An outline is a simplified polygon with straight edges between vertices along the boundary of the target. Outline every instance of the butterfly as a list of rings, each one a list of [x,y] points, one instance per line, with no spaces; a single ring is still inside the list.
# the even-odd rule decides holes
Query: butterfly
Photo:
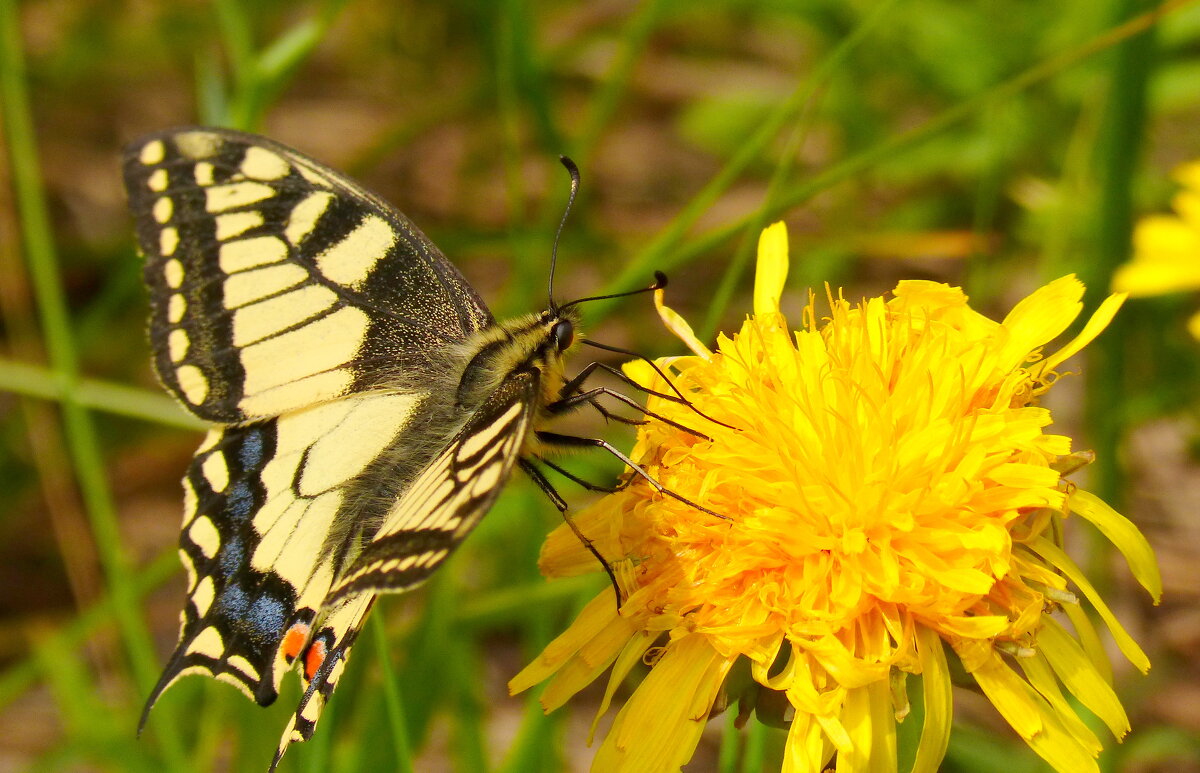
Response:
[[[155,370],[164,385],[188,411],[212,425],[186,472],[180,554],[188,579],[179,640],[146,704],[141,724],[162,692],[185,674],[199,673],[230,683],[264,707],[276,699],[284,674],[298,668],[305,690],[277,749],[272,771],[292,742],[308,740],[336,684],[375,596],[415,588],[443,563],[490,508],[516,465],[523,466],[548,493],[554,491],[530,462],[555,445],[600,445],[633,463],[602,441],[558,435],[538,429],[550,417],[591,402],[602,391],[582,388],[591,367],[568,381],[562,359],[576,339],[579,301],[499,323],[457,269],[403,214],[337,172],[268,138],[223,129],[187,127],[150,134],[126,147],[124,177],[150,297],[149,331]]]

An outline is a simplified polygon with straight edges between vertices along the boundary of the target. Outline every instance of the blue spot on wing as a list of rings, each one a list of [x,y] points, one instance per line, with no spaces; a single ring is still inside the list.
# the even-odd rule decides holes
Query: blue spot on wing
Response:
[[[246,431],[242,439],[242,444],[238,451],[239,460],[242,467],[248,470],[257,468],[263,463],[264,441],[262,430],[255,428]]]
[[[218,573],[227,580],[239,572],[248,562],[248,558],[245,554],[242,539],[239,535],[230,535],[222,545],[218,557]]]
[[[284,628],[288,616],[291,612],[290,608],[273,596],[261,595],[253,601],[246,616],[247,621],[261,636],[271,636]]]
[[[229,487],[226,495],[225,512],[231,520],[240,522],[248,519],[254,510],[255,498],[250,486],[245,480],[238,480]]]
[[[216,605],[221,614],[230,618],[238,618],[243,617],[250,605],[249,599],[244,589],[240,585],[232,584],[225,587],[221,592],[217,601]]]

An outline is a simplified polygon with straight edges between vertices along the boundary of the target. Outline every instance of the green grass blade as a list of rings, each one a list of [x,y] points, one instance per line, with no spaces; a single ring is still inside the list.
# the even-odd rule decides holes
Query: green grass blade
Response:
[[[59,648],[75,650],[82,646],[87,639],[113,622],[116,600],[111,593],[74,618],[55,634],[60,639]],[[38,666],[31,657],[11,666],[0,675],[0,710],[5,708],[35,685],[38,675]],[[177,554],[173,550],[164,554],[138,572],[134,579],[134,592],[139,599],[161,586],[179,570]]]
[[[0,358],[0,391],[8,391],[32,397],[60,402],[66,400],[69,390],[77,404],[85,408],[171,427],[194,430],[204,429],[207,425],[183,411],[174,400],[160,393],[94,379],[81,378],[72,389],[55,371],[39,366],[16,362]]]
[[[635,66],[644,53],[651,35],[658,27],[665,4],[664,0],[644,0],[638,11],[632,15],[623,32],[619,37],[620,47],[596,94],[592,97],[589,108],[573,152],[573,158],[581,168],[587,168],[604,131],[611,121],[618,107],[628,91]]]
[[[155,653],[150,635],[140,616],[131,570],[122,543],[95,428],[86,408],[74,398],[79,381],[78,360],[41,180],[34,129],[29,103],[17,8],[14,0],[1,0],[0,5],[0,98],[24,248],[29,265],[30,277],[51,363],[64,392],[61,402],[66,439],[97,548],[114,600],[113,609],[136,684],[142,692],[150,690],[156,678]],[[161,736],[172,768],[184,768],[182,749],[177,736],[169,732]]]
[[[735,255],[727,267],[709,305],[705,321],[697,333],[703,341],[711,338],[755,251],[759,232],[768,224],[770,210],[780,195],[794,165],[797,152],[807,127],[807,120],[815,111],[815,103],[819,90],[825,86],[839,67],[891,13],[899,0],[886,0],[877,5],[871,13],[859,23],[853,32],[844,38],[822,62],[796,93],[802,110],[780,156],[780,161],[773,174],[764,201],[747,225]]]
[[[228,108],[228,120],[237,127],[248,127],[249,95],[254,87],[254,54],[255,48],[251,23],[239,0],[214,0],[213,6],[224,50],[227,57],[232,79],[232,88]]]
[[[733,161],[713,179],[685,210],[686,218],[682,215],[673,220],[653,241],[630,260],[623,271],[605,287],[604,293],[616,293],[638,286],[654,270],[668,271],[690,262],[743,230],[751,220],[765,213],[767,219],[779,216],[832,186],[886,161],[903,150],[909,149],[979,112],[983,108],[1023,91],[1100,52],[1104,51],[1150,27],[1164,16],[1194,2],[1190,0],[1168,0],[1155,9],[1108,30],[1066,51],[1050,57],[985,91],[958,103],[911,130],[897,134],[811,178],[782,192],[771,205],[700,234],[685,245],[678,246],[689,226],[704,210],[698,203],[711,198]],[[613,308],[613,301],[598,301],[587,306],[586,317],[592,325]]]
[[[737,764],[741,753],[742,743],[742,732],[735,726],[738,714],[735,706],[730,706],[726,711],[723,721],[721,743],[719,748],[717,769],[719,773],[737,773]]]
[[[385,626],[382,617],[377,615],[367,623],[372,629],[378,657],[388,722],[388,726],[395,752],[395,770],[399,773],[410,773],[414,770],[408,740],[407,723],[400,686],[391,659],[391,653]]]
[[[1081,277],[1088,287],[1088,306],[1093,309],[1108,292],[1114,269],[1132,255],[1133,195],[1135,173],[1146,130],[1146,90],[1154,56],[1154,35],[1149,30],[1122,43],[1113,53],[1107,105],[1097,145],[1097,167],[1099,171],[1099,194],[1093,219],[1090,260],[1079,265]],[[1118,448],[1127,430],[1128,412],[1113,408],[1125,404],[1127,364],[1125,346],[1130,337],[1129,316],[1118,314],[1101,337],[1088,348],[1087,428],[1096,455],[1089,489],[1117,509],[1123,506],[1124,477]],[[1146,7],[1144,0],[1116,0],[1111,5],[1115,18],[1124,18]],[[1107,543],[1093,542],[1089,572],[1107,574],[1098,553],[1107,554]]]

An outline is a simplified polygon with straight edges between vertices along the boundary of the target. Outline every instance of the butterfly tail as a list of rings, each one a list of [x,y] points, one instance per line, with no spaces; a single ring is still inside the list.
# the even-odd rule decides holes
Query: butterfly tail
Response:
[[[295,712],[284,731],[269,770],[273,773],[290,745],[310,739],[326,703],[335,689],[343,671],[351,648],[356,640],[364,619],[375,601],[375,595],[370,593],[353,596],[345,599],[329,610],[310,638],[301,656],[301,669],[305,690]]]

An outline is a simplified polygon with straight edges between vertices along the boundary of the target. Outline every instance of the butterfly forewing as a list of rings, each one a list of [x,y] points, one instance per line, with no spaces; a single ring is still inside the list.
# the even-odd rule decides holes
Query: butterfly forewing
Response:
[[[340,175],[275,142],[226,130],[186,129],[152,135],[128,147],[125,159],[125,180],[151,294],[151,338],[158,375],[190,411],[210,421],[232,423],[274,415],[409,376],[428,362],[430,354],[462,341],[493,321],[485,306],[459,273],[406,217]]]

